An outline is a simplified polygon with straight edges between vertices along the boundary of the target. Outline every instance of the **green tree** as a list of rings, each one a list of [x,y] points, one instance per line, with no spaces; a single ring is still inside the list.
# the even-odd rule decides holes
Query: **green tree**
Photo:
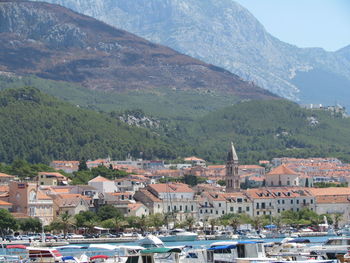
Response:
[[[42,228],[42,224],[40,220],[37,218],[25,218],[27,219],[22,219],[18,220],[18,224],[20,229],[25,232],[41,232]]]
[[[87,164],[85,158],[83,157],[79,162],[78,171],[84,171],[88,170]]]
[[[97,226],[98,220],[97,214],[91,211],[83,211],[73,217],[75,218],[76,226],[86,228],[88,233],[92,232],[94,227]]]
[[[117,232],[121,231],[122,228],[127,225],[127,221],[123,218],[119,217],[114,217],[116,218],[112,218],[102,221],[101,223],[104,228],[113,229]]]
[[[189,217],[188,216],[184,222],[184,225],[190,230],[188,231],[192,231],[193,229],[193,227],[196,222],[197,221],[193,218],[195,217],[190,216]]]
[[[121,212],[118,209],[111,205],[104,205],[98,210],[97,215],[100,221],[104,221],[108,219],[119,218],[123,218],[123,216]]]
[[[0,229],[2,236],[3,236],[8,233],[9,233],[10,230],[16,230],[18,226],[15,219],[8,210],[2,209],[0,209]]]
[[[159,213],[155,213],[148,216],[148,225],[152,227],[155,227],[157,231],[158,230],[165,224],[165,220],[164,215]]]
[[[334,227],[335,229],[339,229],[339,222],[342,220],[343,214],[339,213],[334,213],[333,216],[334,223]]]

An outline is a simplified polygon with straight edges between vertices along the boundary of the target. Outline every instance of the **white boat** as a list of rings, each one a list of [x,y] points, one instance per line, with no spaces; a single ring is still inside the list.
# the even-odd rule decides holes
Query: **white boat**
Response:
[[[309,247],[309,250],[311,254],[320,255],[328,259],[337,259],[337,255],[344,255],[349,252],[350,246],[350,238],[348,237],[337,237],[335,238],[329,238],[323,245],[319,246],[313,246]]]
[[[158,238],[164,242],[176,242],[189,241],[193,241],[197,240],[198,236],[198,234],[197,233],[189,232],[183,229],[174,229],[163,235],[158,235]]]
[[[318,260],[314,259],[302,260],[287,260],[283,258],[275,257],[267,257],[265,253],[264,243],[260,242],[250,241],[242,241],[238,242],[232,241],[227,241],[225,242],[216,242],[212,244],[208,250],[207,261],[209,263],[263,263],[303,263],[335,263],[338,261],[332,260]]]

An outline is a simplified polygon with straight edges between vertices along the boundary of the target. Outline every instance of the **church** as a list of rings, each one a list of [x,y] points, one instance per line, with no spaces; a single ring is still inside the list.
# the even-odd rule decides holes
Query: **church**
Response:
[[[226,191],[227,193],[236,192],[240,191],[240,180],[238,171],[239,167],[238,157],[234,146],[233,142],[231,142],[231,146],[229,150],[227,155],[226,168],[226,173],[225,177],[226,185]]]

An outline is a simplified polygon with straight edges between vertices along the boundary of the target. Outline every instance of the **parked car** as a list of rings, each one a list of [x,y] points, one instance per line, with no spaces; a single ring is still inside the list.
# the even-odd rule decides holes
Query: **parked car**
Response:
[[[56,240],[57,242],[58,236],[50,234],[50,233],[47,234],[45,234],[45,240],[52,241],[52,240]]]
[[[13,235],[7,235],[3,238],[6,240],[11,242],[12,241],[19,240],[18,237],[17,237]]]

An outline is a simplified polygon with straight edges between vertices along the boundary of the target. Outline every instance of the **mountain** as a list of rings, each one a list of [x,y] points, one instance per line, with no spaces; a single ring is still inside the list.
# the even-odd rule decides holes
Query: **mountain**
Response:
[[[320,94],[311,102],[316,103],[329,103],[329,100],[350,106],[345,97],[338,93],[333,93],[333,88],[329,87],[318,90],[315,82],[295,80],[301,74],[308,79],[321,71],[327,73],[327,82],[331,82],[333,78],[350,80],[350,67],[349,52],[327,52],[320,48],[301,48],[285,43],[270,35],[254,16],[245,8],[231,0],[135,0],[131,1],[117,0],[48,0],[49,2],[59,4],[99,19],[105,22],[141,36],[151,41],[165,45],[185,54],[195,57],[209,63],[222,67],[275,93],[286,98],[303,103],[308,102],[304,100],[312,90]],[[350,86],[339,86],[339,90],[348,92]]]
[[[122,30],[113,27],[89,17],[76,13],[61,6],[38,2],[16,1],[0,1],[0,39],[1,43],[0,64],[0,71],[15,73],[19,75],[31,74],[43,78],[80,84],[90,90],[127,92],[132,91],[151,91],[157,88],[163,88],[186,91],[191,90],[207,93],[213,92],[224,93],[236,99],[275,98],[271,93],[243,80],[228,71],[181,54],[169,48],[155,44]]]
[[[178,120],[165,121],[149,117],[138,111],[128,111],[123,116],[113,113],[107,114],[81,108],[47,95],[34,88],[19,88],[0,91],[0,151],[0,161],[9,163],[17,159],[24,159],[33,163],[42,162],[47,163],[54,159],[79,159],[83,157],[90,159],[110,156],[114,159],[123,159],[130,153],[133,157],[174,159],[191,155],[196,155],[212,162],[222,163],[225,159],[227,147],[230,140],[234,141],[241,163],[255,163],[259,160],[285,156],[304,157],[318,156],[323,157],[335,156],[349,162],[350,154],[348,146],[350,142],[350,119],[341,117],[343,115],[320,110],[308,110],[300,108],[297,104],[282,100],[266,100],[242,102],[208,114],[194,121]]]
[[[269,160],[275,157],[338,157],[346,161],[350,161],[350,153],[347,146],[350,142],[350,118],[345,118],[339,113],[323,110],[307,110],[292,102],[280,100],[270,101],[256,101],[242,102],[208,114],[204,117],[197,120],[186,127],[186,131],[179,137],[184,138],[190,143],[197,146],[195,150],[197,155],[210,161],[224,160],[228,144],[228,140],[232,140],[235,144],[240,161],[244,163],[254,163],[263,159]]]
[[[142,151],[142,156],[147,159],[158,158],[177,158],[177,147],[168,142],[166,138],[142,128],[132,127],[122,122],[116,117],[81,108],[56,99],[41,92],[34,88],[22,88],[20,89],[8,89],[0,92],[0,162],[11,162],[16,159],[25,159],[33,163],[42,162],[47,163],[54,159],[72,159],[78,160],[82,158],[92,159],[110,156],[116,159],[124,159],[129,154],[138,158]]]

